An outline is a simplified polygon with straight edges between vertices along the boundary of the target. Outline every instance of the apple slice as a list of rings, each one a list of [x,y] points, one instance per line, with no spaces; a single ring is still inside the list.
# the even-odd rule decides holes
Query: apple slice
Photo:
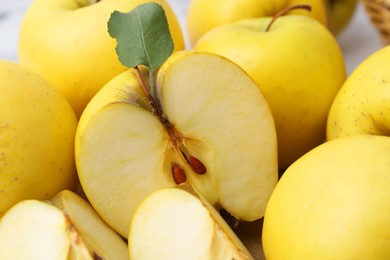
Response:
[[[181,185],[176,187],[164,189],[154,192],[145,199],[136,210],[132,220],[129,235],[129,251],[131,259],[242,259],[253,259],[250,254],[242,243],[218,213],[200,194],[195,192],[190,185]]]
[[[80,120],[76,135],[75,149],[77,166],[81,184],[89,200],[104,220],[123,236],[127,237],[131,218],[135,209],[145,197],[154,191],[186,182],[192,183],[217,210],[223,208],[236,218],[251,221],[261,218],[264,213],[266,204],[278,180],[276,131],[272,115],[267,102],[254,81],[236,64],[218,55],[192,51],[175,52],[161,67],[156,76],[156,97],[164,113],[158,115],[151,107],[140,84],[141,81],[136,69],[131,69],[110,81],[93,99],[88,105]]]
[[[63,211],[66,216],[71,220],[72,224],[82,238],[84,243],[93,256],[98,256],[102,259],[128,259],[127,248],[126,244],[122,238],[105,223],[91,206],[89,203],[71,191],[65,190],[58,194],[51,200],[54,205]]]
[[[70,191],[63,191],[54,197],[54,204],[50,201],[30,200],[25,200],[20,202],[14,206],[4,215],[0,221],[0,259],[115,259],[129,259],[127,246],[120,236],[107,226],[88,203]],[[54,206],[59,204],[60,208]]]
[[[0,259],[66,259],[70,253],[74,256],[81,255],[88,256],[92,259],[84,244],[69,220],[58,208],[44,202],[37,200],[25,200],[18,203],[9,210],[2,218],[0,224]]]

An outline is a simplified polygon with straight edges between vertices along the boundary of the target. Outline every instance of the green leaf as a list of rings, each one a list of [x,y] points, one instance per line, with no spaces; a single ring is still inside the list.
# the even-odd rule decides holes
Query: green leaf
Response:
[[[148,66],[151,73],[159,67],[173,52],[173,41],[170,33],[167,19],[163,8],[157,3],[151,2],[138,6],[129,13],[122,13],[116,10],[112,13],[108,23],[108,31],[111,37],[116,38],[117,43],[116,50],[119,59],[122,64],[130,68],[140,65]]]

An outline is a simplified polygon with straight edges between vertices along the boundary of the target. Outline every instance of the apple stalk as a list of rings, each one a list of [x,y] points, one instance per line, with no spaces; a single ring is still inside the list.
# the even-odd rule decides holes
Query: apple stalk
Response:
[[[308,11],[311,12],[311,6],[309,5],[303,4],[299,4],[297,5],[289,6],[279,11],[272,19],[268,25],[265,31],[265,32],[269,32],[270,29],[274,22],[280,17],[285,15],[289,12],[293,10],[299,9],[303,9]]]

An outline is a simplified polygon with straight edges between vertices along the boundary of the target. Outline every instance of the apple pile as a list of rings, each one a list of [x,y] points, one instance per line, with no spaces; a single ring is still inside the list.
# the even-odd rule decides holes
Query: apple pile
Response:
[[[0,107],[0,259],[328,259],[390,259],[390,74],[386,62],[390,55],[390,47],[385,47],[369,57],[350,75],[346,75],[345,62],[335,36],[346,26],[353,12],[355,1],[335,1],[315,0],[278,2],[266,1],[241,1],[193,0],[189,6],[187,31],[193,48],[185,50],[183,35],[176,16],[166,1],[124,0],[71,0],[67,1],[35,0],[25,15],[20,31],[19,63],[0,61]]]

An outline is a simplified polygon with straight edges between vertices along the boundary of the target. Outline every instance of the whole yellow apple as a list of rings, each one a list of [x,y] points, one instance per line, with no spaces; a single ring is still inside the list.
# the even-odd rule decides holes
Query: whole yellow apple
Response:
[[[267,205],[265,216],[262,236],[265,255],[267,259],[360,259],[390,259],[390,137],[383,136],[357,135],[337,139],[329,141],[317,147],[306,154],[289,167],[279,181]]]
[[[333,100],[346,78],[346,70],[343,55],[335,38],[326,27],[314,19],[308,17],[296,15],[288,15],[277,18],[268,31],[266,28],[270,25],[271,18],[260,18],[244,20],[215,28],[203,35],[194,48],[219,54],[231,60],[240,66],[255,80],[269,104],[275,120],[278,140],[279,168],[284,171],[292,162],[325,140],[327,115]]]
[[[22,64],[34,70],[54,84],[67,99],[73,108],[78,118],[90,100],[102,86],[112,78],[127,69],[118,61],[115,49],[115,40],[110,37],[107,31],[107,23],[113,11],[129,12],[141,3],[152,2],[148,0],[106,0],[102,1],[94,0],[36,0],[30,6],[22,22],[19,35],[18,59]],[[180,26],[176,16],[166,0],[155,0],[154,2],[161,4],[166,13],[176,50],[184,49],[184,42]]]
[[[353,71],[344,84],[337,95],[331,107],[328,118],[327,129],[327,138],[329,140],[345,136],[360,134],[383,135],[390,136],[390,67],[388,63],[390,56],[390,47],[385,47],[377,51],[367,58]]]
[[[192,45],[195,45],[196,41],[204,34],[211,29],[218,26],[245,19],[272,16],[287,7],[299,4],[308,4],[312,7],[312,11],[308,12],[304,10],[296,10],[291,12],[291,14],[295,14],[306,15],[316,19],[325,25],[327,25],[327,9],[324,0],[192,0],[188,8],[187,19],[187,31],[189,40]]]
[[[0,87],[1,91],[0,102],[0,204],[0,217],[12,206],[23,199],[49,199],[61,190],[74,188],[77,178],[74,155],[74,140],[77,124],[76,116],[66,99],[48,82],[38,75],[18,64],[2,60],[0,64]]]
[[[347,27],[354,15],[356,8],[357,4],[357,0],[324,0],[327,7],[328,21],[328,26],[330,30],[334,35],[338,35]]]

